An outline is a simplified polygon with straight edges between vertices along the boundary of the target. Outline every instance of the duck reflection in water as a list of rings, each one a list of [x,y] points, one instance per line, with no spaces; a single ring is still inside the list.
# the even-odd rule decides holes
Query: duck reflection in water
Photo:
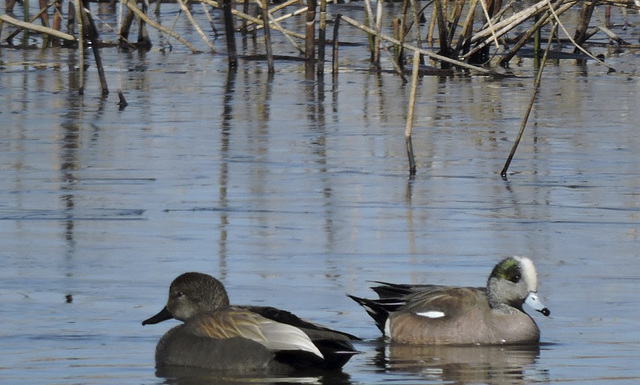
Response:
[[[528,372],[539,356],[540,349],[539,345],[479,346],[417,345],[394,343],[387,343],[381,342],[377,348],[377,353],[374,359],[376,366],[390,372],[399,372],[416,374],[428,380],[450,382],[461,384],[525,384],[544,379],[545,373]]]

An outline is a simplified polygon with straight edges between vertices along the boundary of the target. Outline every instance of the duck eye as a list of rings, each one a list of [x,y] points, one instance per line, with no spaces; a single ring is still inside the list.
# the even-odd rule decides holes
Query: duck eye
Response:
[[[180,292],[179,291],[176,295],[177,298],[182,298],[184,295],[184,293]]]
[[[509,280],[514,283],[516,283],[520,281],[521,277],[521,275],[519,274],[514,274]]]

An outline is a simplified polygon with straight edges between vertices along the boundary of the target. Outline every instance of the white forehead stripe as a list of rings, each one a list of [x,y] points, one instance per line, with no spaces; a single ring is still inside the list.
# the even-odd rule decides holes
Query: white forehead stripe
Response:
[[[515,259],[520,263],[523,276],[524,280],[527,284],[528,288],[530,292],[537,292],[537,273],[532,261],[528,258],[523,256],[514,256],[514,260]]]
[[[434,318],[440,318],[445,316],[445,313],[440,311],[428,311],[424,312],[421,312],[415,313],[419,316],[436,319]]]

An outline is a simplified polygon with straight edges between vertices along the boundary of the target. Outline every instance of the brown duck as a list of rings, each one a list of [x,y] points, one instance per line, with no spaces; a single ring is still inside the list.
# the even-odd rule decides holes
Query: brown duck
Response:
[[[170,286],[167,305],[156,315],[144,321],[143,325],[158,323],[173,318],[185,322],[168,331],[158,342],[155,355],[157,367],[193,367],[219,371],[287,373],[299,370],[332,370],[341,368],[356,352],[350,341],[358,338],[348,334],[337,331],[303,320],[289,312],[271,307],[249,306],[231,306],[223,283],[211,276],[200,273],[190,272],[178,276]]]

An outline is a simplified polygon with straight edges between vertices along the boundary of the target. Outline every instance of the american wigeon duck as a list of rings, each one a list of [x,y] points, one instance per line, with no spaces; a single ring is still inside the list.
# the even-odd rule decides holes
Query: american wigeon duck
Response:
[[[495,266],[489,277],[485,288],[455,287],[432,285],[409,285],[380,282],[373,289],[381,299],[366,299],[348,295],[365,308],[383,334],[395,342],[415,344],[448,345],[465,345],[534,344],[539,342],[540,332],[535,322],[522,308],[523,302],[548,317],[550,312],[539,300],[537,294],[537,274],[532,261],[527,257],[515,256],[504,259]]]
[[[223,283],[211,276],[200,273],[190,272],[178,276],[170,285],[168,303],[158,314],[142,322],[143,325],[158,323],[173,318],[185,322],[168,331],[158,342],[155,355],[157,367],[176,366],[204,368],[219,371],[284,373],[310,369],[329,370],[341,368],[356,352],[350,341],[357,337],[305,321],[289,312],[271,307],[251,306],[231,306]]]

